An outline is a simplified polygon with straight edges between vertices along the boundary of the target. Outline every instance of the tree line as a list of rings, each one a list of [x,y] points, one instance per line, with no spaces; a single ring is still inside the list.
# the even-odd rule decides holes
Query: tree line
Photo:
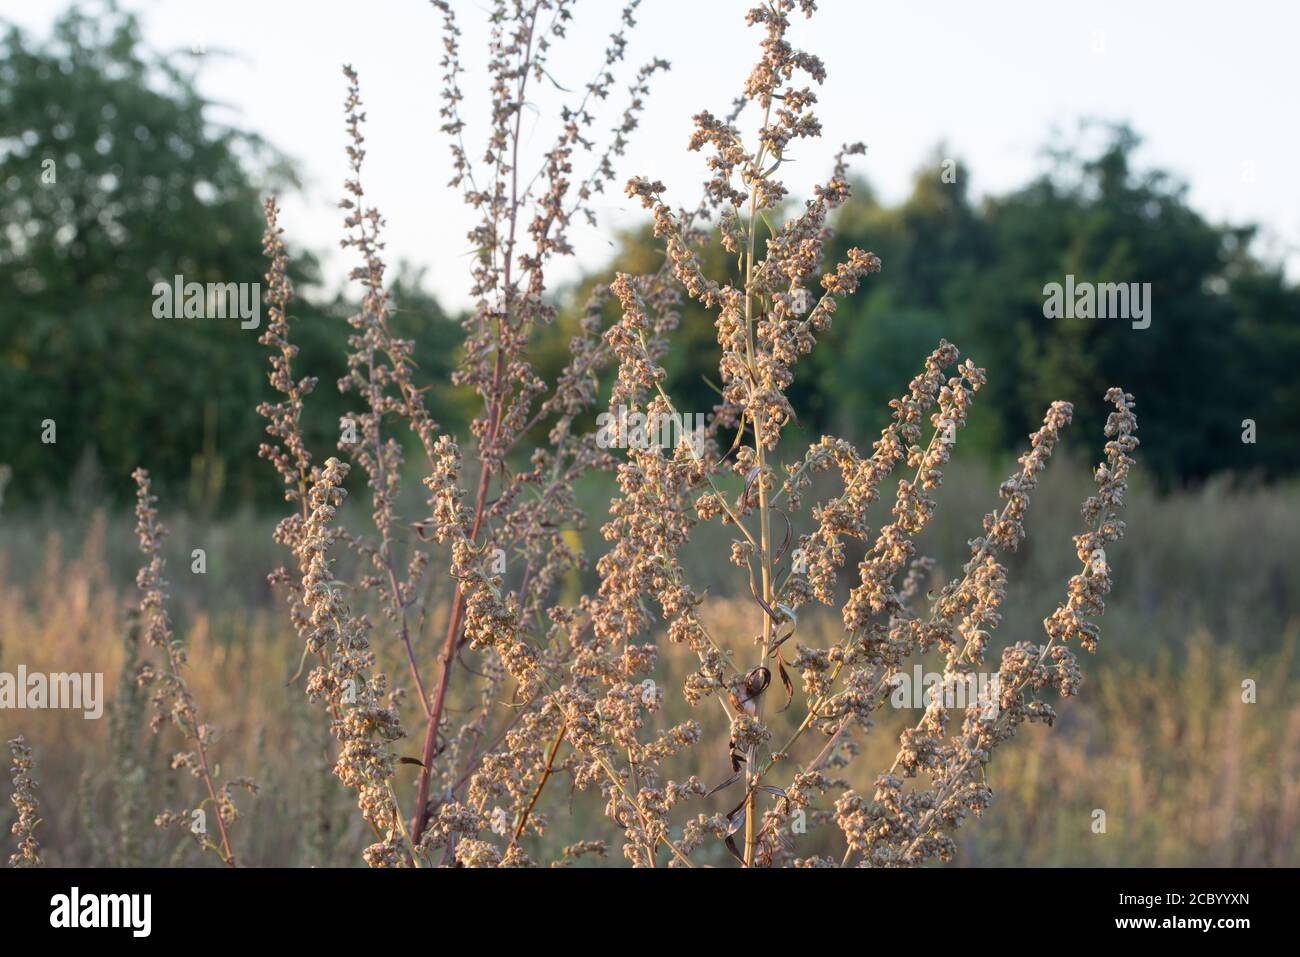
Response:
[[[1017,447],[1054,396],[1072,400],[1079,415],[1101,418],[1104,389],[1118,382],[1137,396],[1142,416],[1144,462],[1168,486],[1228,470],[1287,477],[1300,466],[1300,291],[1278,264],[1259,254],[1255,226],[1212,223],[1189,205],[1186,186],[1166,172],[1137,165],[1138,135],[1125,125],[1096,127],[1052,150],[1045,172],[1015,191],[976,200],[965,164],[938,151],[920,166],[904,201],[885,204],[865,181],[839,214],[828,257],[841,260],[851,245],[874,251],[885,264],[837,314],[792,394],[802,426],[860,440],[879,430],[888,399],[901,393],[934,343],[946,337],[990,372],[964,443],[994,457]],[[128,495],[131,468],[146,461],[160,484],[202,509],[275,497],[274,475],[256,456],[264,425],[254,407],[269,395],[264,348],[238,323],[156,319],[150,289],[179,275],[199,283],[261,282],[261,195],[296,187],[293,165],[255,134],[210,122],[193,64],[149,50],[134,16],[111,9],[107,17],[68,11],[42,39],[10,27],[0,41],[0,338],[0,460],[14,470],[10,496],[31,500],[64,494],[90,471],[108,495]],[[417,342],[416,358],[437,420],[463,436],[468,405],[449,381],[461,328],[423,287],[418,271],[403,268],[392,282],[397,329]],[[293,245],[296,334],[305,367],[344,375],[341,347],[354,303],[321,293],[320,270],[310,253]],[[645,229],[622,235],[611,263],[558,294],[569,306],[531,349],[540,370],[555,374],[589,288],[615,272],[656,269],[664,255]],[[710,318],[686,303],[682,331],[690,346],[667,358],[675,401],[684,411],[708,411],[715,398],[714,330]],[[1044,306],[1067,281],[1146,290],[1145,317],[1133,319]],[[351,403],[324,374],[308,408],[308,441],[331,447]],[[720,279],[736,267],[715,243],[704,259]],[[41,441],[48,422],[56,424],[56,442]]]

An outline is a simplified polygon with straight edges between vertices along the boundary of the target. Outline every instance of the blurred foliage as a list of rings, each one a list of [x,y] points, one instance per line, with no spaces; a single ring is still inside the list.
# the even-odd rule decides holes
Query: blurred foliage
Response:
[[[1108,599],[1100,649],[1085,662],[1082,693],[1062,704],[1055,726],[1025,725],[989,768],[993,807],[958,830],[958,864],[1038,866],[1300,866],[1300,565],[1300,514],[1295,483],[1241,486],[1215,480],[1192,492],[1158,496],[1140,473],[1129,492],[1130,534],[1108,554],[1118,579]],[[133,579],[141,561],[129,513],[74,499],[57,507],[0,511],[0,661],[26,662],[30,672],[58,671],[74,660],[81,670],[105,674],[105,719],[87,722],[75,709],[0,710],[0,741],[24,732],[36,750],[43,801],[40,837],[50,866],[218,866],[188,836],[151,823],[162,808],[181,806],[193,790],[170,766],[174,729],[154,735],[132,701],[130,608],[140,600]],[[332,768],[329,723],[290,679],[303,648],[265,575],[284,560],[272,537],[276,516],[248,511],[203,518],[164,504],[173,624],[189,653],[191,689],[218,730],[216,761],[254,777],[263,789],[255,799],[240,798],[239,853],[247,866],[356,866],[371,837]],[[995,644],[1040,640],[1042,619],[1060,599],[1062,583],[1078,564],[1069,538],[1078,531],[1078,502],[1094,488],[1085,468],[1057,460],[1033,497],[1030,538],[1009,560],[1009,588]],[[752,648],[755,605],[736,578],[744,574],[718,559],[735,532],[712,523],[698,527],[683,551],[688,577],[709,593],[702,610],[722,647],[739,655]],[[940,563],[929,589],[958,574],[983,511],[996,501],[994,476],[961,455],[946,472],[938,511],[917,546]],[[542,834],[524,837],[527,853],[539,860],[582,838],[622,842],[593,789],[566,794]],[[884,707],[871,731],[854,732],[861,756],[836,774],[865,790],[896,753],[899,734],[918,714]],[[726,740],[726,716],[719,707],[690,706],[670,690],[661,709],[645,717],[647,738],[694,719],[706,740]],[[695,746],[672,758],[664,776],[720,783],[730,771],[724,752]],[[377,640],[372,645],[380,667],[409,692],[397,701],[406,728],[421,720],[399,640]],[[689,648],[667,642],[657,628],[656,685],[675,690],[699,664]],[[800,644],[823,648],[843,638],[839,612],[818,606],[801,613]],[[812,813],[798,853],[843,854],[842,834]],[[732,788],[677,808],[674,828],[698,814],[725,814],[736,803]],[[575,491],[589,513],[603,508],[615,486],[608,475]],[[432,655],[445,620],[432,614],[411,635],[419,654]],[[785,742],[804,713],[799,705],[770,717],[776,742]],[[363,495],[344,504],[340,524],[359,528],[370,507]],[[466,681],[449,689],[451,708],[469,710],[482,704]],[[822,748],[822,736],[806,736],[791,753],[803,765]],[[711,840],[696,863],[730,866],[722,843]],[[593,522],[579,543],[593,557],[609,548]],[[208,574],[187,574],[194,542],[207,548]],[[374,594],[362,591],[354,611],[383,620]],[[454,580],[435,575],[434,606],[447,604]],[[410,514],[424,491],[408,482],[398,513]],[[416,767],[398,765],[398,794],[411,794]],[[1258,705],[1241,704],[1241,681],[1248,676],[1258,683]],[[359,555],[340,548],[339,576],[354,576]],[[1107,809],[1109,835],[1093,835],[1091,811]],[[14,808],[0,800],[0,835],[7,836]],[[595,571],[587,568],[579,588],[594,589]],[[524,569],[512,566],[507,582],[517,586]],[[834,795],[815,800],[817,810],[830,810]],[[828,477],[813,490],[819,498],[832,488]],[[600,864],[626,865],[616,850]],[[510,719],[498,710],[491,733]],[[841,600],[856,578],[841,579]]]
[[[877,252],[885,267],[836,313],[834,325],[797,369],[792,395],[806,435],[830,431],[857,440],[869,440],[886,421],[888,400],[902,393],[940,337],[946,337],[989,371],[989,387],[979,398],[963,445],[994,454],[1016,446],[1055,398],[1071,401],[1085,421],[1101,421],[1104,389],[1117,383],[1136,395],[1141,415],[1144,463],[1167,485],[1230,470],[1291,475],[1300,465],[1300,386],[1289,370],[1300,364],[1300,288],[1288,282],[1281,267],[1253,255],[1254,227],[1212,225],[1187,205],[1187,188],[1162,171],[1134,167],[1139,139],[1128,127],[1084,123],[1075,142],[1052,153],[1048,172],[1008,195],[973,203],[965,163],[955,164],[956,181],[945,181],[942,148],[916,173],[911,194],[898,206],[884,206],[864,182],[839,214],[826,262],[841,261],[851,245]],[[1064,282],[1068,273],[1082,283],[1151,283],[1151,325],[1138,330],[1126,319],[1049,319],[1044,316],[1044,285]],[[691,303],[683,312],[683,342],[668,363],[679,408],[701,411],[713,403],[706,381],[717,381],[712,317]],[[586,282],[608,281],[613,272],[656,269],[662,256],[647,230],[625,236],[613,266]],[[723,279],[729,265],[716,245],[702,257],[711,276]],[[1257,422],[1257,444],[1242,443],[1243,419]]]
[[[254,407],[270,395],[260,329],[241,329],[238,320],[154,318],[152,284],[179,274],[188,282],[263,282],[261,195],[296,187],[290,164],[254,135],[210,121],[212,105],[196,91],[196,72],[203,59],[184,51],[163,55],[146,50],[136,18],[109,4],[97,15],[67,12],[40,43],[11,27],[0,40],[0,289],[0,459],[15,470],[11,494],[20,499],[62,493],[75,476],[91,472],[116,497],[130,490],[129,471],[141,463],[198,509],[236,500],[268,500],[277,494],[276,477],[256,456],[264,425]],[[313,449],[329,449],[337,438],[337,421],[356,399],[338,394],[335,383],[345,370],[348,303],[310,298],[318,270],[310,256],[291,249],[292,280],[300,295],[293,307],[298,372],[321,378],[306,422]],[[420,274],[402,269],[393,284],[397,328],[421,341],[415,360],[444,381],[461,332],[420,288]],[[41,443],[43,421],[54,420],[57,442]]]
[[[828,263],[854,245],[875,251],[885,264],[838,313],[833,327],[796,371],[797,428],[808,438],[826,431],[869,442],[937,339],[947,337],[990,372],[963,446],[1000,456],[1033,428],[1049,401],[1064,397],[1095,422],[1106,386],[1120,383],[1139,398],[1145,464],[1167,485],[1233,469],[1283,476],[1300,467],[1300,290],[1253,251],[1254,228],[1211,224],[1187,205],[1187,188],[1163,172],[1135,167],[1136,134],[1120,127],[1092,127],[1051,155],[1048,171],[1019,190],[975,202],[965,163],[945,164],[942,148],[918,171],[911,194],[900,205],[884,206],[865,182],[839,214]],[[255,456],[264,425],[254,408],[268,394],[264,348],[234,320],[165,320],[152,317],[153,282],[179,274],[198,282],[262,282],[260,196],[296,187],[291,163],[251,133],[215,123],[195,80],[203,57],[148,51],[135,18],[108,4],[94,16],[70,12],[40,41],[12,28],[0,39],[0,359],[0,461],[14,466],[11,496],[20,501],[60,494],[75,484],[121,497],[137,464],[147,465],[170,497],[198,509],[277,497],[275,474]],[[299,372],[320,377],[305,418],[310,447],[322,455],[333,447],[340,419],[357,401],[334,388],[344,369],[349,301],[321,294],[319,270],[311,255],[291,246]],[[392,280],[395,327],[417,342],[416,358],[435,419],[463,436],[470,402],[448,384],[462,332],[424,289],[420,273],[403,266]],[[1043,287],[1071,273],[1080,281],[1151,283],[1151,328],[1136,331],[1127,320],[1045,319]],[[618,271],[657,269],[663,254],[646,229],[622,235],[612,263],[568,289],[560,321],[540,333],[529,354],[549,379],[559,372],[586,292]],[[717,375],[713,317],[687,303],[679,338],[667,361],[675,399],[684,411],[705,411],[715,402]],[[735,279],[735,265],[715,242],[702,256],[710,276]],[[1241,442],[1243,419],[1257,422],[1258,444]],[[56,421],[57,444],[41,443],[42,422]]]

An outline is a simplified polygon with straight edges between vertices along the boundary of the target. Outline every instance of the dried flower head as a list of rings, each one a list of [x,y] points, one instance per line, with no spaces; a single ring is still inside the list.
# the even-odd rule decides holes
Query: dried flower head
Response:
[[[35,867],[44,864],[40,852],[40,845],[35,836],[36,827],[41,823],[37,793],[37,782],[32,778],[33,753],[22,734],[8,741],[12,767],[11,772],[13,790],[11,800],[17,812],[17,819],[11,827],[11,833],[17,837],[17,852],[9,856],[10,867]]]
[[[545,277],[553,260],[573,254],[567,230],[576,215],[593,224],[592,200],[611,180],[662,60],[652,59],[633,74],[621,120],[603,150],[590,137],[596,103],[612,92],[638,2],[628,2],[594,79],[559,112],[559,130],[533,158],[523,122],[571,15],[571,0],[494,0],[489,15],[486,140],[475,150],[466,145],[459,24],[450,3],[433,0],[444,27],[442,130],[449,139],[455,188],[475,214],[470,310],[453,383],[479,399],[469,436],[452,437],[427,413],[410,342],[392,334],[380,215],[364,191],[364,116],[357,73],[345,67],[349,172],[341,207],[359,295],[340,389],[357,397],[338,451],[365,477],[370,507],[366,531],[344,530],[340,513],[350,466],[338,458],[314,459],[302,439],[302,410],[316,380],[293,375],[286,257],[274,201],[266,202],[270,381],[280,400],[261,406],[272,442],[263,447],[296,507],[275,533],[296,560],[298,574],[276,571],[301,643],[309,697],[326,705],[338,749],[334,772],[353,792],[375,840],[362,854],[370,865],[530,866],[562,789],[596,792],[625,859],[637,867],[694,867],[692,856],[720,843],[744,866],[828,866],[835,860],[800,855],[794,821],[843,830],[847,861],[901,866],[952,854],[951,829],[990,800],[981,768],[1023,720],[1052,720],[1036,690],[1075,694],[1082,676],[1067,642],[1092,650],[1110,572],[1105,550],[1124,530],[1116,516],[1137,442],[1130,395],[1112,389],[1107,451],[1076,547],[1084,564],[1039,646],[1020,643],[1003,650],[996,683],[954,733],[946,700],[988,657],[1007,591],[1003,556],[1021,545],[1030,498],[1073,408],[1052,403],[954,582],[928,589],[935,564],[916,549],[986,373],[945,340],[925,359],[868,455],[833,435],[790,449],[795,370],[831,326],[840,304],[883,267],[877,255],[854,247],[837,263],[823,262],[835,211],[849,199],[848,161],[865,147],[846,144],[800,205],[778,177],[822,126],[814,110],[826,72],[817,56],[795,45],[796,15],[813,16],[813,0],[768,0],[747,13],[761,33],[759,57],[728,115],[699,112],[686,148],[704,154],[707,173],[699,202],[673,209],[661,181],[634,176],[625,191],[649,212],[666,257],[650,275],[619,274],[585,304],[562,373],[548,382],[529,357],[529,344],[558,317]],[[685,296],[714,314],[721,395],[697,441],[632,442],[639,424],[679,417],[665,366]],[[838,778],[908,661],[937,648],[946,659],[942,683],[867,799]],[[706,589],[692,580],[683,557],[698,527],[715,522],[725,531],[751,647],[730,648],[712,631]],[[574,535],[584,524],[574,485],[591,470],[611,470],[618,489],[608,507],[594,593],[575,594],[584,557]],[[673,689],[656,683],[661,633],[692,656],[679,695],[691,705],[722,710],[726,730],[714,737],[697,718],[664,720]],[[402,814],[396,770],[404,716],[424,726],[411,807]],[[398,513],[407,449],[419,454],[427,496],[419,514]],[[726,762],[730,775],[714,786],[678,769],[692,750]],[[840,605],[836,639],[817,643],[805,624],[815,604]],[[701,247],[714,239],[740,264],[736,275],[709,276]],[[607,375],[612,444],[587,432]],[[335,580],[339,543],[361,559],[355,588]],[[568,845],[556,865],[610,850],[604,835]],[[795,733],[778,740],[769,715],[797,706]],[[377,663],[397,654],[414,693],[392,683]],[[141,575],[151,610],[162,606],[159,569]],[[817,476],[839,483],[827,498],[810,501]],[[436,620],[441,631],[432,660],[421,642]],[[757,113],[757,132],[747,140],[740,119],[747,107]],[[881,498],[892,503],[876,528],[869,517]],[[149,633],[170,635],[155,610]]]
[[[200,848],[216,853],[227,866],[234,867],[236,863],[227,829],[239,816],[232,796],[235,789],[241,788],[256,794],[258,787],[249,777],[214,782],[207,755],[217,736],[216,728],[200,720],[198,705],[183,674],[189,660],[183,642],[174,634],[166,605],[168,584],[164,576],[165,563],[160,550],[165,528],[159,523],[148,472],[138,467],[132,475],[137,484],[136,527],[140,546],[148,561],[138,572],[137,583],[141,593],[139,613],[147,643],[161,654],[162,665],[142,664],[136,681],[152,686],[151,700],[154,711],[150,724],[155,733],[170,723],[195,750],[175,753],[171,762],[173,769],[186,768],[203,783],[206,798],[195,808],[181,812],[163,811],[154,819],[159,828],[177,827],[191,835]],[[214,811],[219,839],[215,842],[209,837],[206,825],[208,805]]]

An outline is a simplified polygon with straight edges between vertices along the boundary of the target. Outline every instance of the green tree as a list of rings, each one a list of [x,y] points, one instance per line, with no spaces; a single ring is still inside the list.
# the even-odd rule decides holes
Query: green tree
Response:
[[[1105,143],[1090,156],[1076,149],[1059,152],[1054,170],[1022,189],[990,202],[984,213],[998,254],[971,289],[971,318],[981,344],[1001,369],[1017,372],[994,387],[1001,415],[1016,432],[1028,429],[1031,416],[1053,396],[1067,396],[1080,414],[1095,420],[1103,414],[1100,396],[1108,385],[1121,384],[1138,397],[1143,418],[1144,460],[1165,482],[1203,477],[1219,470],[1261,468],[1276,472],[1294,468],[1297,433],[1274,434],[1272,447],[1242,445],[1240,423],[1253,410],[1262,415],[1277,400],[1260,402],[1259,337],[1263,329],[1275,333],[1300,319],[1298,290],[1286,286],[1279,268],[1254,259],[1250,250],[1253,229],[1212,224],[1187,204],[1187,187],[1161,170],[1138,170],[1132,158],[1140,139],[1126,126],[1104,127]],[[1044,285],[1064,282],[1066,274],[1086,282],[1150,284],[1150,325],[1139,329],[1126,319],[1044,318]],[[1274,338],[1270,345],[1295,361],[1294,334]]]
[[[0,461],[13,465],[15,495],[60,494],[83,459],[95,460],[113,492],[128,493],[132,467],[146,463],[162,485],[185,486],[192,505],[276,495],[274,475],[256,456],[264,425],[254,408],[269,392],[259,329],[243,329],[236,320],[155,318],[153,285],[180,275],[189,283],[263,282],[261,195],[296,186],[290,163],[255,135],[211,120],[212,108],[195,87],[201,59],[186,52],[163,56],[146,48],[136,18],[110,3],[95,15],[70,10],[41,41],[11,27],[0,40],[0,269],[0,433]],[[349,304],[340,299],[319,306],[307,295],[318,277],[312,257],[294,251],[292,280],[299,295],[292,307],[301,368],[322,382],[308,404],[306,427],[317,448],[333,448],[339,420],[356,398],[340,396],[334,384],[344,371]],[[461,334],[419,285],[419,276],[406,270],[394,283],[397,326],[420,342],[417,357],[435,382],[444,382]],[[41,422],[55,421],[57,444],[41,443]]]
[[[58,490],[84,454],[94,455],[116,487],[124,487],[131,468],[140,461],[173,481],[187,475],[206,445],[233,454],[241,414],[225,396],[259,394],[262,371],[253,361],[257,333],[230,322],[158,320],[152,315],[154,281],[182,274],[187,281],[258,282],[261,266],[259,192],[247,168],[259,160],[283,184],[285,169],[257,138],[207,121],[204,101],[195,88],[193,66],[144,51],[136,19],[109,6],[102,18],[73,10],[57,20],[50,38],[41,44],[12,27],[0,42],[0,212],[6,227],[0,238],[0,285],[11,292],[0,304],[0,391],[7,398],[0,412],[1,457],[13,463],[18,491]],[[39,443],[40,421],[56,421],[57,445]]]
[[[810,370],[790,393],[802,426],[812,434],[826,429],[862,441],[884,425],[888,401],[901,392],[940,337],[947,337],[989,371],[990,381],[977,404],[963,444],[998,456],[1017,447],[1055,397],[1072,400],[1081,419],[1096,422],[1104,413],[1100,399],[1108,385],[1121,384],[1137,396],[1143,420],[1143,461],[1166,483],[1197,479],[1228,469],[1287,475],[1300,468],[1300,388],[1292,371],[1300,361],[1300,292],[1278,266],[1254,254],[1254,227],[1212,224],[1188,205],[1186,186],[1161,170],[1141,170],[1133,162],[1139,139],[1128,127],[1085,124],[1080,137],[1053,151],[1050,169],[1020,189],[975,204],[966,165],[945,163],[949,152],[940,146],[918,170],[909,196],[896,207],[882,204],[867,184],[859,183],[837,219],[826,262],[841,261],[851,245],[879,254],[884,264],[840,310],[806,363]],[[1069,275],[1084,283],[1151,283],[1151,326],[1135,330],[1130,320],[1046,318],[1044,287]],[[687,303],[682,318],[690,347],[668,360],[675,396],[708,402],[701,383],[715,375],[713,329],[705,316]],[[624,235],[615,268],[642,271],[658,267],[662,254],[646,231]],[[730,268],[716,243],[703,258],[710,275],[722,278]],[[1260,440],[1254,445],[1241,442],[1243,419],[1255,420]]]

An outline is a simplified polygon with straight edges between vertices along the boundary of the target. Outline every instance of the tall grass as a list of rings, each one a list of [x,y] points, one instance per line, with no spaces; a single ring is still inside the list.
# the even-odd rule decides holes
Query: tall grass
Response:
[[[1155,499],[1138,482],[1130,506],[1142,514],[1123,555],[1133,574],[1107,606],[1108,633],[1082,691],[1054,729],[1032,728],[989,769],[995,800],[980,824],[961,830],[956,861],[968,865],[1300,865],[1296,818],[1300,793],[1300,675],[1293,644],[1300,611],[1291,555],[1300,542],[1293,489],[1216,487]],[[38,835],[48,866],[219,865],[186,835],[153,827],[156,811],[178,803],[185,780],[168,769],[167,750],[147,732],[144,704],[134,713],[122,674],[136,593],[132,517],[83,502],[47,514],[2,516],[0,529],[0,661],[49,672],[71,663],[106,674],[108,709],[103,721],[87,721],[73,711],[0,712],[0,741],[24,734],[34,749],[41,802]],[[165,551],[171,565],[174,625],[189,651],[191,689],[223,729],[217,758],[263,786],[257,799],[245,800],[234,837],[243,865],[354,866],[367,834],[332,775],[329,731],[289,679],[301,654],[268,587],[256,585],[275,564],[270,520],[247,515],[211,523],[174,515]],[[1082,480],[1076,470],[1060,469],[1041,488],[1031,531],[1035,543],[1067,541]],[[1059,571],[1033,553],[1021,559],[1007,605],[1008,622],[1033,623],[1049,611]],[[600,802],[563,788],[565,813],[551,814],[537,854],[544,858],[592,834]],[[733,648],[746,647],[749,599],[717,597],[706,611]],[[1194,594],[1166,572],[1206,558],[1189,550],[1189,538],[1210,555],[1237,559],[1236,575],[1203,575]],[[940,517],[929,531],[925,550],[950,568],[965,550],[963,523]],[[910,712],[882,712],[874,732],[862,740],[864,767],[893,757],[889,748]],[[988,488],[985,467],[957,467],[944,486],[956,513]],[[670,650],[652,677],[668,688],[689,673],[691,656]],[[724,762],[703,752],[675,772],[716,780],[727,770]],[[716,543],[703,536],[685,563],[705,581]],[[806,839],[821,853],[834,854],[836,830],[813,821]],[[208,548],[208,575],[187,572],[191,545]],[[1251,676],[1259,682],[1259,705],[1242,706],[1240,682]],[[680,703],[660,717],[664,728],[692,716]],[[17,814],[6,801],[0,814],[0,833],[6,833]],[[1092,833],[1094,809],[1107,811],[1106,834]],[[726,733],[721,717],[704,713],[708,733]],[[699,861],[724,865],[729,856],[718,846]],[[584,502],[598,502],[608,489],[583,489]],[[1226,618],[1237,630],[1223,634],[1210,625]],[[1276,599],[1260,610],[1252,597],[1264,592]],[[401,767],[401,781],[412,785],[413,766]],[[869,783],[845,769],[855,787]],[[612,824],[595,830],[615,840]]]
[[[111,720],[90,726],[71,713],[43,714],[34,743],[47,790],[44,853],[52,863],[187,863],[209,850],[223,863],[517,866],[623,859],[636,866],[913,866],[967,852],[975,860],[1195,859],[1293,861],[1296,719],[1291,655],[1290,557],[1259,545],[1256,519],[1237,524],[1129,489],[1138,445],[1134,397],[1112,385],[1092,479],[1044,482],[1074,407],[1053,401],[1005,480],[946,475],[986,372],[942,339],[890,404],[891,420],[867,453],[832,435],[799,440],[788,389],[840,305],[883,266],[865,249],[822,262],[835,211],[848,199],[849,144],[799,207],[782,181],[803,140],[821,136],[815,88],[827,78],[819,58],[795,44],[796,22],[815,13],[812,0],[766,0],[746,16],[762,35],[757,60],[729,114],[697,113],[688,148],[706,154],[704,199],[674,209],[661,182],[634,176],[624,190],[650,212],[665,258],[653,275],[620,274],[587,303],[562,374],[546,382],[528,356],[537,332],[558,319],[547,270],[572,251],[567,232],[609,182],[662,60],[652,59],[630,77],[623,115],[603,149],[594,144],[594,104],[612,93],[638,2],[629,2],[592,81],[563,108],[555,135],[536,157],[523,123],[572,14],[568,0],[498,0],[490,13],[484,150],[467,148],[458,21],[451,4],[434,0],[444,22],[443,124],[456,172],[451,185],[477,214],[464,345],[452,380],[481,401],[468,437],[450,434],[430,417],[412,343],[392,333],[381,213],[367,198],[361,78],[344,67],[347,174],[340,209],[359,296],[340,390],[355,398],[333,449],[308,448],[302,423],[320,382],[298,363],[288,255],[275,199],[266,199],[266,346],[273,399],[258,406],[270,439],[259,450],[282,479],[286,509],[272,529],[250,515],[223,529],[178,523],[172,589],[157,508],[142,469],[136,527],[145,554],[136,617],[122,582],[115,520],[97,511],[78,551],[64,554],[59,523],[6,527],[7,555],[40,555],[3,572],[4,658],[48,670],[110,673]],[[664,367],[687,296],[714,314],[720,400],[702,413],[677,408]],[[1079,696],[1107,607],[1119,650],[1092,673],[1092,695],[1059,718],[1054,700]],[[1273,529],[1295,530],[1273,491],[1232,495],[1213,489],[1239,511],[1275,509]],[[726,275],[707,275],[699,249],[719,241],[737,265]],[[1140,546],[1122,543],[1129,492],[1140,496]],[[1201,628],[1228,630],[1248,661],[1217,652]],[[930,671],[934,694],[908,693],[908,677]],[[971,816],[993,818],[984,831],[958,830]],[[208,567],[183,579],[196,546]],[[234,805],[238,786],[265,796]],[[1270,637],[1238,638],[1244,621]]]

